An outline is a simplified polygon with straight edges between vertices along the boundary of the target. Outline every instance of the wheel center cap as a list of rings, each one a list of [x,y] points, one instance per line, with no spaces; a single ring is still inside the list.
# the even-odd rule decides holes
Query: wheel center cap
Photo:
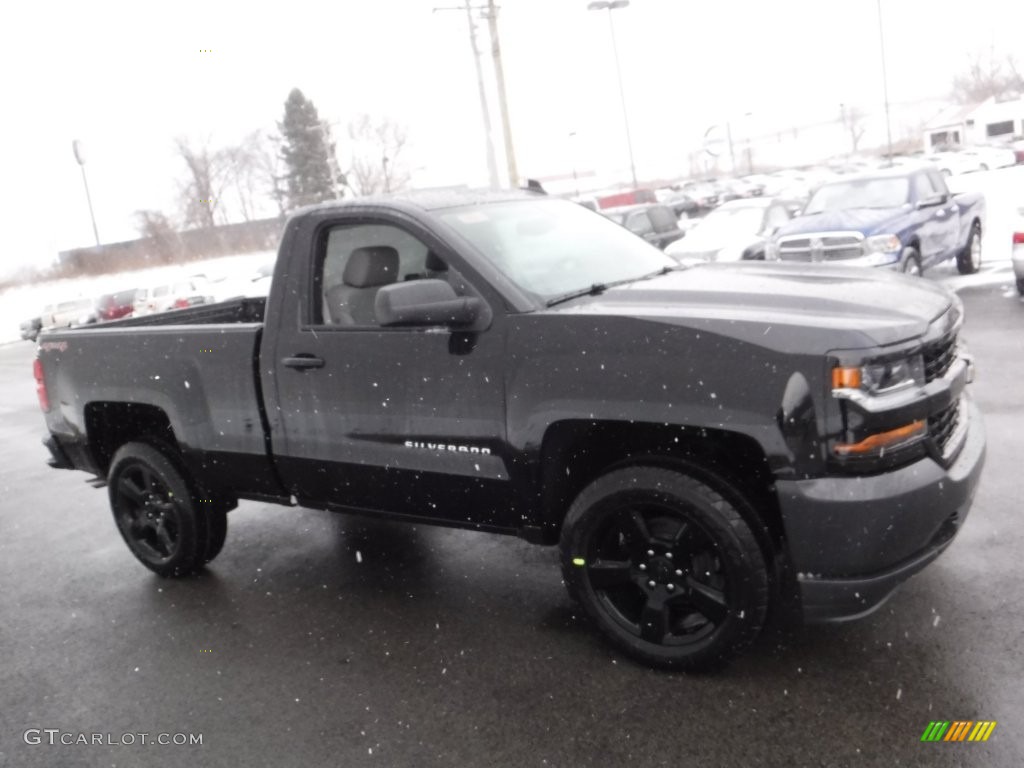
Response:
[[[671,577],[673,573],[673,567],[672,562],[662,557],[656,557],[651,562],[649,566],[651,576],[655,581],[662,582],[671,581]]]

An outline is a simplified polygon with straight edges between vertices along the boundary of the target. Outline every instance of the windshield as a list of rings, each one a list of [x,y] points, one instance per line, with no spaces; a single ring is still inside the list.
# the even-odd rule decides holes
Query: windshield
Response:
[[[561,200],[539,199],[453,209],[440,214],[442,218],[471,243],[508,278],[519,287],[544,300],[594,285],[641,277],[667,267],[678,266],[674,260],[616,223],[577,204]]]
[[[903,177],[859,179],[839,182],[823,186],[813,195],[804,212],[808,214],[857,208],[897,208],[908,202],[909,190],[908,178]]]

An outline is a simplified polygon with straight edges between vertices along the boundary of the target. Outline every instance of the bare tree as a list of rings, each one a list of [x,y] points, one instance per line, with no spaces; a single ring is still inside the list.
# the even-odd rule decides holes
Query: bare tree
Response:
[[[986,51],[978,50],[970,56],[966,69],[955,77],[952,84],[952,97],[957,103],[966,105],[978,103],[992,97],[1001,98],[1024,94],[1024,76],[1014,56],[1009,54],[1002,56],[997,54],[995,48],[991,47]]]
[[[286,187],[287,173],[280,149],[281,137],[262,131],[254,131],[244,137],[238,145],[223,148],[216,155],[223,164],[225,186],[224,199],[218,208],[231,220],[250,221],[267,216],[267,199],[272,200],[280,215],[284,215],[286,209],[287,193]]]
[[[210,149],[209,140],[205,140],[198,146],[193,146],[185,137],[180,137],[175,140],[177,151],[185,163],[188,173],[179,190],[183,219],[186,227],[215,227],[217,211],[222,208],[221,195],[228,180],[228,164],[225,152]]]
[[[850,137],[852,153],[857,153],[861,139],[862,139],[866,129],[865,124],[865,114],[862,109],[856,106],[852,106],[840,105],[841,122]]]
[[[407,134],[404,127],[387,118],[375,120],[365,113],[348,124],[348,133],[353,145],[351,166],[347,176],[349,185],[357,195],[368,195],[400,191],[408,185],[411,175],[405,165],[402,154],[407,145]]]
[[[287,212],[288,193],[287,188],[287,168],[283,159],[281,149],[283,142],[282,137],[277,134],[267,132],[261,135],[260,140],[256,148],[255,164],[257,175],[261,189],[273,200],[278,211],[278,215],[283,218]]]
[[[184,252],[175,226],[167,215],[160,211],[152,210],[137,210],[135,214],[137,230],[141,236],[149,241],[151,254],[161,261],[170,263],[178,260]]]

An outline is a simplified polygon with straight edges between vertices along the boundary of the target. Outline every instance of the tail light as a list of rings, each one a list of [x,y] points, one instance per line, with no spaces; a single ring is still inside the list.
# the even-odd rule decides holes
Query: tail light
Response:
[[[50,406],[41,359],[36,358],[33,363],[33,372],[36,382],[36,391],[40,406],[44,413],[49,412]]]
[[[175,301],[173,306],[177,309],[186,308],[190,306],[189,300],[184,298],[180,298]]]
[[[1013,235],[1013,239],[1012,241],[1014,246],[1020,246],[1024,245],[1024,232],[1015,232]]]

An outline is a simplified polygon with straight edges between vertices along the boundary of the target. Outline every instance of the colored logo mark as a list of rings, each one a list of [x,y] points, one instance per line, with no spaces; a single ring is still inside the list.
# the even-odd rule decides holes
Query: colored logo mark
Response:
[[[921,742],[954,741],[987,741],[991,735],[997,723],[996,721],[933,721],[928,724],[921,737]]]

